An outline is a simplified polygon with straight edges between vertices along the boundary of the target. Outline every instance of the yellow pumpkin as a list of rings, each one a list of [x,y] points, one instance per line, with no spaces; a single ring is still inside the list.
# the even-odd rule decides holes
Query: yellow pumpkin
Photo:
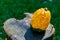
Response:
[[[41,8],[37,10],[36,10],[33,15],[30,22],[31,26],[33,29],[46,30],[46,29],[48,26],[50,22],[51,16],[51,15],[50,11],[46,8]]]

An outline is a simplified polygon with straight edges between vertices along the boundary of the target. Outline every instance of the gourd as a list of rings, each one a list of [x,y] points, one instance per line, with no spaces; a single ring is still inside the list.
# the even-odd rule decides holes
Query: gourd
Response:
[[[33,15],[30,22],[31,26],[32,29],[40,32],[41,31],[47,30],[46,29],[48,26],[50,22],[51,16],[51,15],[50,11],[46,8],[41,8],[37,10],[36,10]]]

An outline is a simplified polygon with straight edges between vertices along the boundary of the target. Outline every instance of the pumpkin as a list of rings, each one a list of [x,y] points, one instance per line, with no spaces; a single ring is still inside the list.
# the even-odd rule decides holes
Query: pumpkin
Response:
[[[33,15],[30,22],[31,26],[34,30],[41,31],[46,30],[46,29],[48,26],[50,22],[51,16],[51,15],[50,11],[46,8],[41,8],[37,10],[36,10]]]

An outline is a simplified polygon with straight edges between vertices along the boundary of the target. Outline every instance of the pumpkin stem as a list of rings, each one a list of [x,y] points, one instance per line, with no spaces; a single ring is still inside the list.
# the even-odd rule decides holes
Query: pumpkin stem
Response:
[[[48,8],[44,8],[46,12],[48,9]]]

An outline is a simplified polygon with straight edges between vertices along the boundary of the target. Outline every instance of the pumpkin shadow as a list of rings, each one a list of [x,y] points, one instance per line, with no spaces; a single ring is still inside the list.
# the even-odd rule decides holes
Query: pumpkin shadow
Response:
[[[25,38],[25,40],[42,40],[43,36],[44,36],[45,32],[39,32],[41,33],[33,31],[32,31],[30,27],[29,30],[28,28],[24,36]]]

